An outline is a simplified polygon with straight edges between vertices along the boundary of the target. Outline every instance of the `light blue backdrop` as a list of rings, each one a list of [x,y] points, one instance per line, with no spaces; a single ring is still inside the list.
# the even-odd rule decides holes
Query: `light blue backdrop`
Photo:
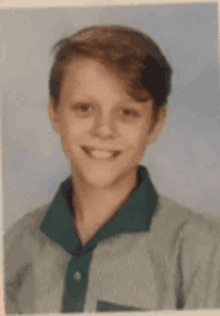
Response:
[[[3,113],[3,148],[4,230],[25,213],[52,198],[59,184],[69,173],[69,164],[61,149],[59,137],[53,132],[47,116],[48,76],[52,59],[49,51],[53,44],[62,37],[70,34],[80,28],[93,24],[121,24],[136,27],[148,33],[159,44],[174,68],[173,93],[170,99],[166,125],[160,138],[147,152],[142,162],[149,168],[153,181],[159,192],[168,196],[198,211],[207,212],[220,218],[220,116],[219,99],[218,29],[217,4],[212,4],[154,5],[120,7],[60,8],[0,10],[0,25],[2,32],[1,84]]]

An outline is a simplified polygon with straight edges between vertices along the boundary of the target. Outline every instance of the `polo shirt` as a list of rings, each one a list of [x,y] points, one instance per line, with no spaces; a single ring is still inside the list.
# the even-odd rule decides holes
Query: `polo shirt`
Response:
[[[85,299],[87,288],[89,273],[89,269],[93,252],[96,247],[101,241],[110,237],[124,233],[144,232],[149,230],[152,217],[157,206],[158,199],[158,195],[151,181],[147,168],[140,165],[137,168],[137,185],[131,193],[129,197],[110,219],[106,222],[86,244],[82,245],[77,232],[73,217],[73,203],[74,181],[71,176],[65,179],[60,185],[51,203],[43,220],[40,228],[43,233],[66,250],[72,257],[67,267],[65,278],[65,284],[62,302],[62,308],[61,312],[82,312],[84,307]],[[110,311],[113,308],[109,307]]]

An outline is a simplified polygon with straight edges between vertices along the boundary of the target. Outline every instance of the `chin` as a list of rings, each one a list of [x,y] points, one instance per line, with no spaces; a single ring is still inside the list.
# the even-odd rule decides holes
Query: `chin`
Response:
[[[119,178],[117,173],[114,171],[107,170],[104,168],[98,167],[100,168],[93,168],[87,171],[85,175],[84,175],[87,182],[91,185],[97,188],[103,188],[103,189],[111,186],[115,184]]]
[[[80,165],[77,172],[79,177],[81,178],[83,182],[88,184],[90,186],[99,189],[105,189],[110,188],[118,184],[123,177],[126,177],[126,173],[127,167],[126,169],[124,165],[122,168],[117,168],[117,166],[103,166],[99,164],[96,165],[96,166],[88,164],[86,165]]]

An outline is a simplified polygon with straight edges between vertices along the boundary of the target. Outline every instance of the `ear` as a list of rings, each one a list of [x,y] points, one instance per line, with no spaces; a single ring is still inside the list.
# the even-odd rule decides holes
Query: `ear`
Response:
[[[155,122],[153,127],[150,133],[150,135],[148,139],[147,146],[148,146],[154,143],[154,142],[159,136],[165,123],[166,115],[166,111],[165,106],[161,106],[161,107],[158,114],[157,121]]]
[[[55,131],[55,132],[60,134],[60,111],[56,111],[54,105],[54,100],[50,98],[48,102],[48,116],[51,122],[52,126]]]

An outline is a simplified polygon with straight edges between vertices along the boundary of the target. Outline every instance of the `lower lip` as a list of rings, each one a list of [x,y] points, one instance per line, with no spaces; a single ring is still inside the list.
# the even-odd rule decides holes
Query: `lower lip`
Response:
[[[86,155],[92,159],[102,161],[112,161],[116,159],[121,153],[122,152],[120,152],[115,155],[108,158],[98,158],[93,156],[87,151],[83,148],[81,146],[81,148]]]

